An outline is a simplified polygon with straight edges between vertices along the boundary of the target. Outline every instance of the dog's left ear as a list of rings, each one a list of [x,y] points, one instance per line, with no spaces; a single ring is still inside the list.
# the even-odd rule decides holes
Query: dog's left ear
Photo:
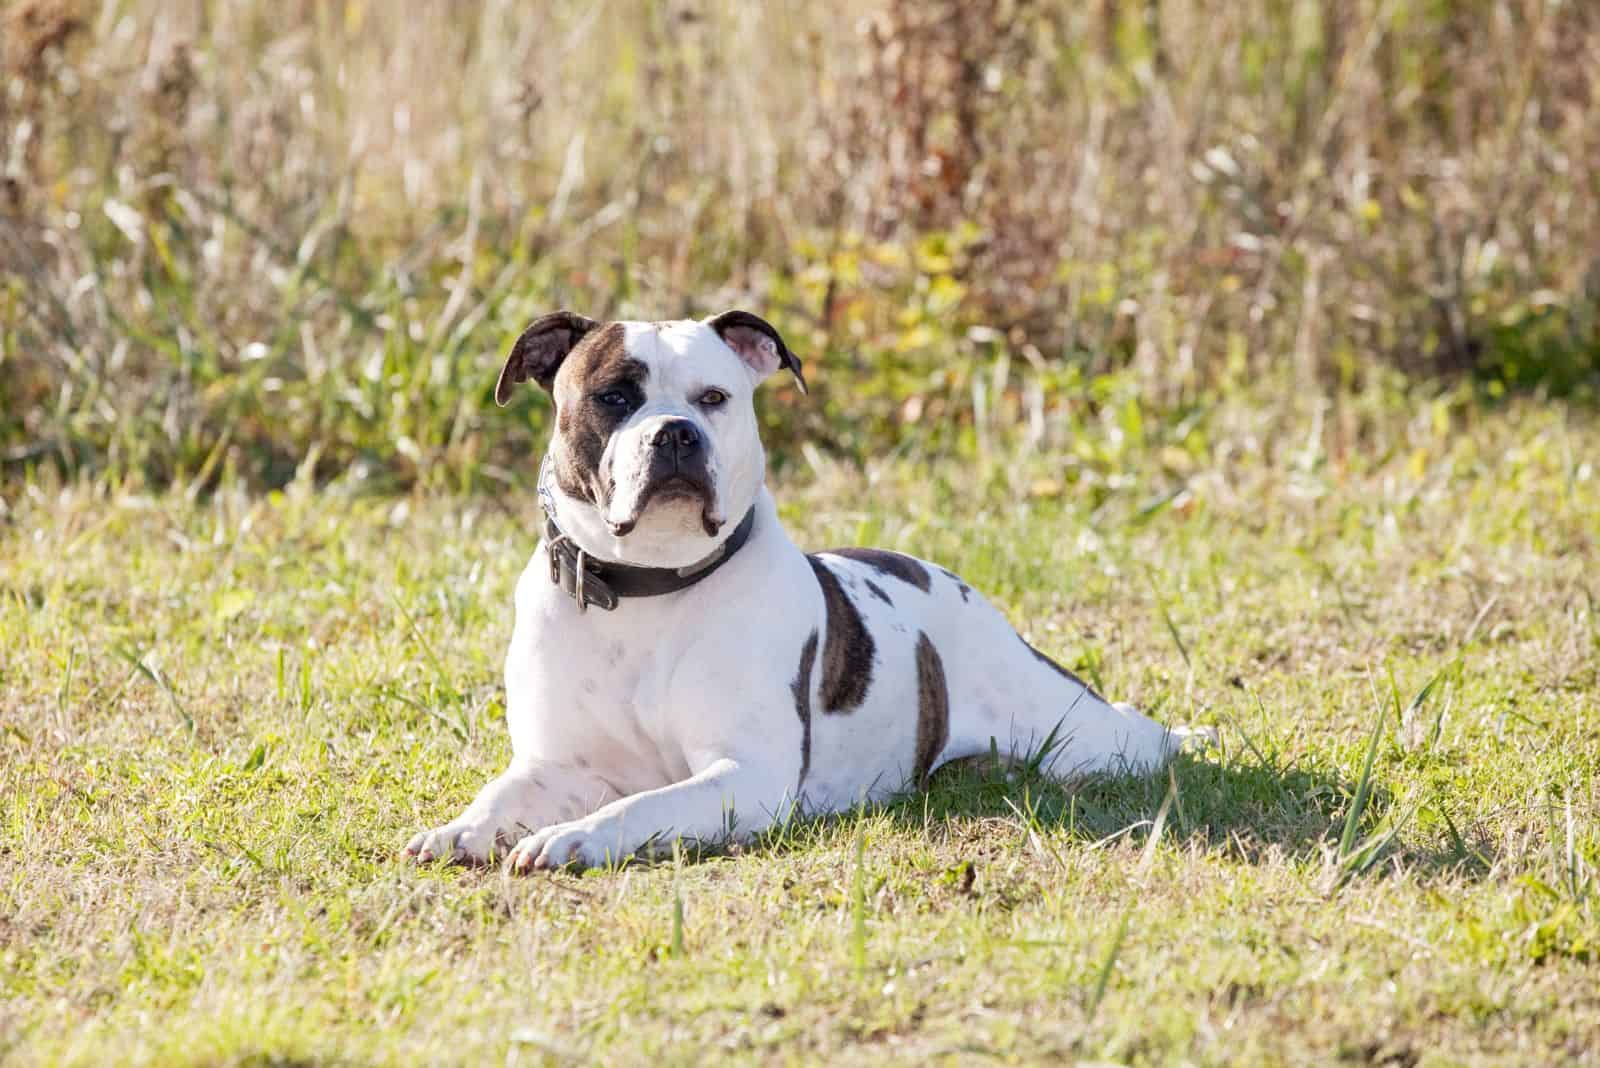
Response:
[[[529,325],[518,338],[506,360],[496,385],[495,398],[496,404],[503,407],[509,402],[513,385],[532,379],[547,391],[551,390],[556,372],[576,344],[599,324],[584,316],[563,310],[542,316]]]
[[[750,369],[759,382],[784,367],[792,373],[802,394],[808,392],[799,361],[788,348],[777,330],[759,316],[740,310],[730,310],[704,320]]]

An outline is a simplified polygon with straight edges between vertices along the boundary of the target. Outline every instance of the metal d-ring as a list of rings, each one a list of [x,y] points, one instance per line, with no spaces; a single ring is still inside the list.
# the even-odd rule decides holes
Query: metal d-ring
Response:
[[[587,605],[585,595],[585,580],[586,576],[585,559],[586,554],[580,547],[574,546],[576,550],[574,593],[580,614],[586,613]]]

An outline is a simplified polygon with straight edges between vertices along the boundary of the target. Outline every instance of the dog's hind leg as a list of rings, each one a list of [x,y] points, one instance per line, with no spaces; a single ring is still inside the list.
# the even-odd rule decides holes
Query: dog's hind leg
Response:
[[[1198,732],[1168,726],[1147,717],[1128,704],[1108,702],[1086,682],[1009,631],[975,656],[956,659],[951,672],[953,719],[947,759],[985,754],[992,743],[1009,759],[1035,761],[1055,777],[1067,777],[1106,772],[1140,773],[1158,770]]]

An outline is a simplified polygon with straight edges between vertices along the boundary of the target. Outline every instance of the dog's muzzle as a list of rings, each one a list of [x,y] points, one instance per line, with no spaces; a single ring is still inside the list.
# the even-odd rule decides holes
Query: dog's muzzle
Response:
[[[631,515],[610,524],[612,535],[622,538],[632,531],[650,504],[662,499],[698,501],[701,505],[701,521],[706,534],[713,537],[719,532],[725,520],[716,515],[716,495],[708,464],[708,453],[702,432],[691,420],[679,418],[665,421],[651,433],[649,440],[649,458],[644,472],[643,483]]]

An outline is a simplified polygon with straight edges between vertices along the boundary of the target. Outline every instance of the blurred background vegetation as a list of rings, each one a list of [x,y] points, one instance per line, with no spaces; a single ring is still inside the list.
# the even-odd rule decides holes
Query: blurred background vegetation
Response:
[[[1086,419],[1179,450],[1218,400],[1333,406],[1379,391],[1405,408],[1424,390],[1490,405],[1509,392],[1594,399],[1600,378],[1600,5],[1589,0],[885,0],[779,5],[725,0],[526,4],[509,0],[2,0],[0,7],[0,482],[96,476],[127,486],[282,485],[297,475],[366,488],[487,489],[532,480],[547,403],[531,388],[504,412],[490,398],[501,355],[528,318],[563,305],[596,316],[675,317],[743,306],[772,318],[807,363],[814,397],[772,387],[762,409],[780,463],[809,447],[856,459],[889,449],[980,449],[988,432],[1060,447]]]

